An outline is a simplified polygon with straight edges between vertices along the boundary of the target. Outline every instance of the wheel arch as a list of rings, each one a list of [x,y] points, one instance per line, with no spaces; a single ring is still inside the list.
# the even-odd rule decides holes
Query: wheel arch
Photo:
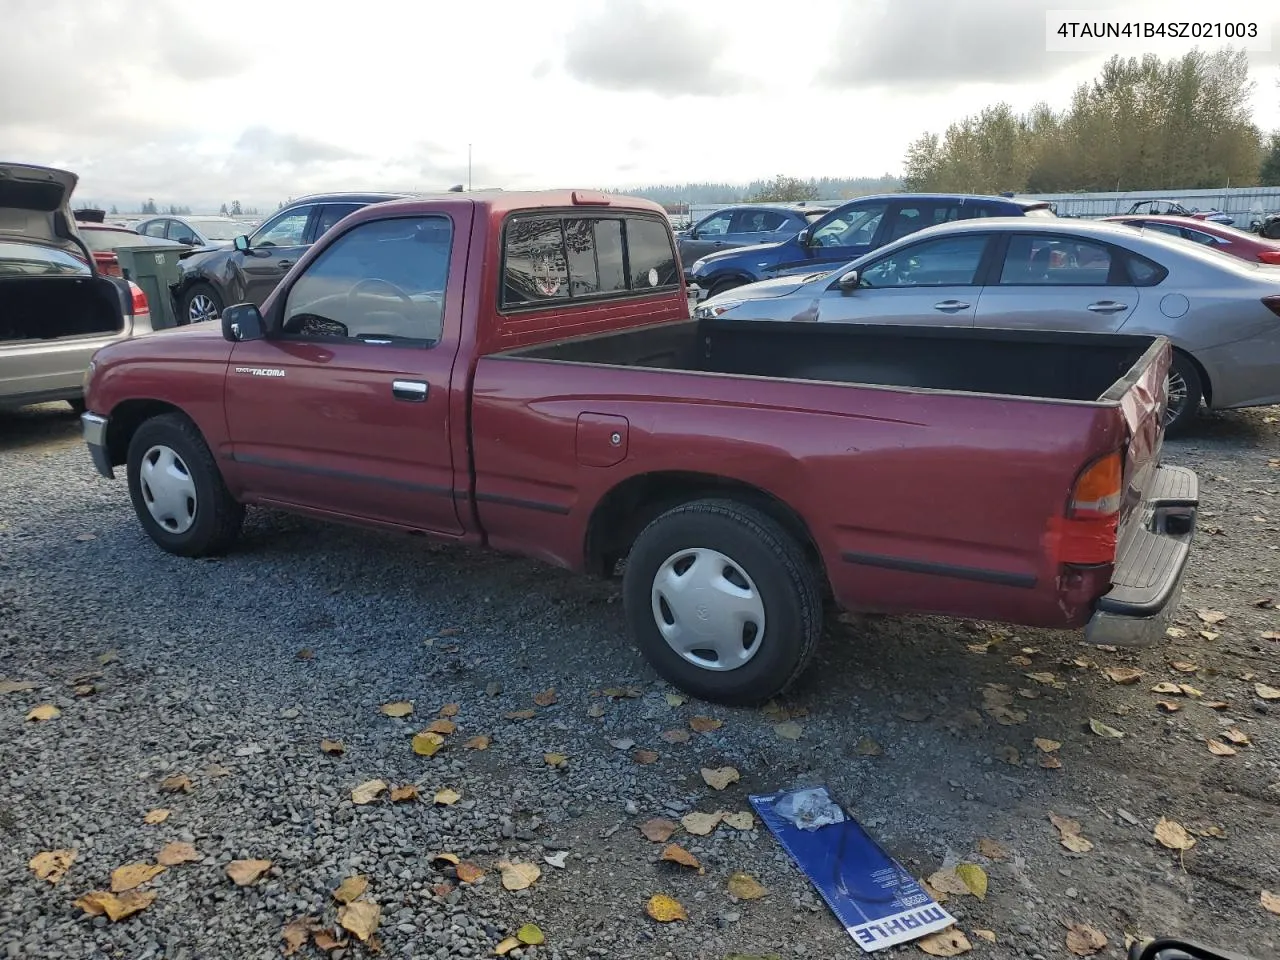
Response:
[[[1193,366],[1200,380],[1203,397],[1206,407],[1212,409],[1213,387],[1212,381],[1205,367],[1192,353],[1174,344],[1171,349],[1174,355],[1185,359]]]
[[[170,413],[178,413],[190,419],[188,415],[179,407],[168,402],[154,399],[131,399],[120,402],[111,410],[106,434],[106,443],[108,455],[113,466],[123,465],[126,461],[129,445],[138,428],[146,421],[158,416]]]

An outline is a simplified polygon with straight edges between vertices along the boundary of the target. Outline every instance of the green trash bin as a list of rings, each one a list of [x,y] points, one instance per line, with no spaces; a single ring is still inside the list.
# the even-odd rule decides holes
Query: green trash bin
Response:
[[[192,248],[185,246],[135,245],[114,248],[124,277],[138,285],[146,295],[150,306],[152,325],[154,329],[163,329],[177,326],[177,313],[171,288],[180,280],[179,258]]]

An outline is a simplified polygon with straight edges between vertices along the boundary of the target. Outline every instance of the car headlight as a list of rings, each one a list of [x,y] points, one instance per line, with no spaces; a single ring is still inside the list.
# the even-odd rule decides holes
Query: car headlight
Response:
[[[702,270],[706,263],[706,258],[697,260],[693,263],[689,270],[689,273],[695,275]]]
[[[714,319],[739,306],[746,301],[738,300],[721,301],[717,300],[712,302],[705,303],[697,307],[694,312],[694,317],[700,319]]]
[[[96,362],[91,359],[86,368],[82,380],[82,392],[87,394],[90,382],[96,367]]]

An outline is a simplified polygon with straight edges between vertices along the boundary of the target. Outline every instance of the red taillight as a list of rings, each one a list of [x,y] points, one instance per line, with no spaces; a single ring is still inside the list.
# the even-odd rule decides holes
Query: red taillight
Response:
[[[1114,563],[1123,486],[1123,454],[1116,450],[1092,462],[1081,471],[1073,485],[1065,517],[1058,530],[1057,559],[1059,563],[1085,565]]]
[[[1280,295],[1263,297],[1262,301],[1265,306],[1278,316],[1280,316]]]
[[[132,295],[132,312],[135,316],[144,313],[149,313],[149,303],[145,293],[135,282],[129,280],[129,284]]]
[[[1258,260],[1263,263],[1273,265],[1280,265],[1280,250],[1264,250],[1258,254]]]
[[[122,277],[122,273],[117,256],[111,253],[95,252],[94,257],[95,265],[101,273],[107,276],[118,277]]]

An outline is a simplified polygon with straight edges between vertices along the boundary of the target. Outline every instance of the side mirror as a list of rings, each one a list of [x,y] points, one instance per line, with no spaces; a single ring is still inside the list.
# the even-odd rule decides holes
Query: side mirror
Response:
[[[690,227],[687,232],[687,237],[691,240],[695,240],[699,239],[698,234],[696,228]]]
[[[857,289],[861,278],[858,270],[854,269],[848,271],[839,277],[837,284],[842,291],[847,293]]]
[[[224,339],[233,343],[260,340],[264,338],[264,321],[258,307],[250,302],[224,308],[221,315],[222,332]]]
[[[801,246],[808,247],[810,243],[811,235],[809,228],[804,228],[796,235],[796,240]]]
[[[200,245],[194,236],[186,235],[177,238],[177,242],[183,244],[193,246]]]
[[[235,237],[234,241],[234,247],[237,251],[242,252],[248,251],[249,247],[248,237],[243,235]]]

